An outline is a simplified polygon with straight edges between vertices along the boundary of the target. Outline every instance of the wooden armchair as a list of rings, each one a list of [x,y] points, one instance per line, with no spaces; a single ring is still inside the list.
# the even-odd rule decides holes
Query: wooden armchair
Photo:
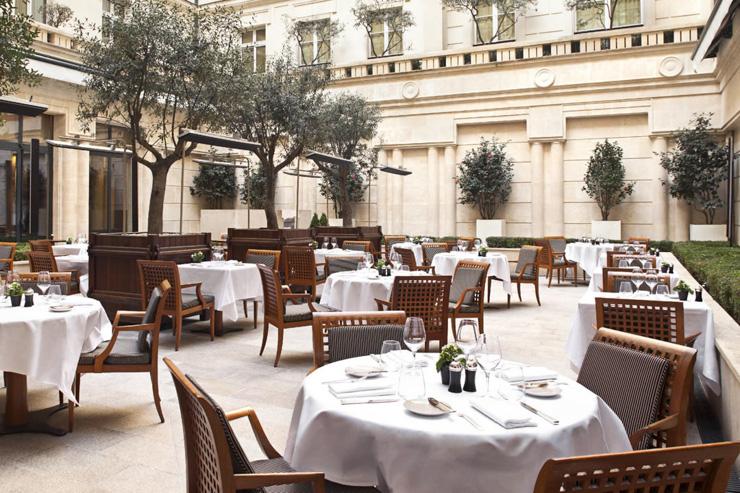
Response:
[[[412,249],[402,248],[396,247],[395,250],[401,258],[402,264],[408,266],[410,271],[422,271],[431,272],[434,276],[435,272],[434,267],[430,266],[420,265],[422,266],[417,265],[416,258],[414,253]]]
[[[41,252],[54,253],[52,248],[53,244],[52,240],[43,239],[39,240],[29,240],[29,244],[32,252]]]
[[[449,311],[449,297],[451,276],[399,276],[395,278],[390,301],[375,299],[379,311],[387,310],[394,311],[404,311],[408,317],[419,317],[423,319],[426,332],[425,350],[429,350],[430,341],[439,341],[440,348],[448,343],[448,327],[447,323]]]
[[[463,236],[460,236],[456,239],[458,240],[467,242],[466,249],[466,251],[473,251],[475,247],[475,243],[476,237]]]
[[[557,271],[557,280],[559,285],[562,280],[567,278],[568,269],[573,269],[573,281],[576,286],[578,282],[577,271],[578,267],[577,263],[567,259],[565,255],[566,243],[565,237],[561,236],[545,236],[542,245],[545,258],[545,263],[541,266],[547,268],[548,284],[549,288],[551,285],[553,271]]]
[[[75,384],[75,397],[79,403],[80,397],[81,376],[88,373],[130,373],[134,372],[149,373],[151,382],[154,401],[160,420],[164,422],[158,387],[158,350],[161,319],[165,305],[165,300],[171,289],[170,283],[165,280],[153,289],[144,311],[118,311],[113,322],[113,333],[110,341],[104,341],[93,351],[81,354],[76,371]],[[69,402],[68,407],[69,431],[73,431],[75,403]],[[125,320],[139,322],[131,325],[121,324]]]
[[[433,258],[436,254],[449,252],[449,245],[444,242],[421,243],[421,246],[423,254],[424,264],[426,266],[431,266]]]
[[[398,243],[402,243],[406,241],[406,235],[385,235],[383,239],[384,249],[384,253],[387,261],[391,252],[392,246]]]
[[[388,311],[384,312],[352,312],[330,313],[316,313],[313,318],[313,354],[314,366],[312,370],[334,361],[380,353],[383,341],[388,340],[396,340],[403,344],[403,329],[406,319],[406,314],[401,311]]]
[[[326,279],[326,272],[318,272],[314,251],[312,248],[307,246],[286,246],[283,250],[283,254],[285,261],[285,283],[292,288],[304,289],[308,287],[313,301],[317,298],[317,286],[324,283]]]
[[[254,264],[262,264],[273,270],[279,270],[280,266],[280,258],[281,254],[280,250],[248,249],[245,256],[245,263]],[[247,305],[248,301],[252,301],[253,305],[254,327],[256,330],[257,326],[257,318],[258,300],[257,298],[249,300],[244,299],[243,304],[245,318],[248,318],[248,314]]]
[[[30,251],[28,254],[31,271],[36,273],[45,271],[50,272],[60,272],[57,266],[56,260],[52,253],[44,251]],[[71,275],[69,290],[67,294],[76,294],[80,292],[79,287],[79,271],[73,270],[75,271],[69,271]]]
[[[485,287],[485,280],[489,267],[489,263],[470,260],[461,260],[456,266],[450,289],[449,315],[453,338],[456,339],[456,325],[457,319],[466,319],[473,318],[477,320],[480,334],[484,334],[484,312],[483,291]]]
[[[342,244],[342,248],[346,250],[358,251],[362,252],[371,253],[375,256],[376,252],[375,252],[371,241],[349,240],[345,240]]]
[[[192,493],[232,493],[250,491],[263,491],[267,487],[284,485],[279,491],[288,491],[322,493],[369,493],[378,492],[373,488],[362,488],[340,485],[325,480],[322,472],[298,472],[291,468],[270,442],[255,411],[249,407],[226,413],[207,392],[190,376],[186,375],[168,358],[164,358],[175,384],[182,421],[187,470],[187,492]],[[257,442],[267,459],[252,462],[246,455],[230,423],[244,417],[248,418]],[[292,489],[289,485],[299,485],[298,489]]]
[[[736,456],[740,450],[740,442],[725,442],[702,445],[696,445],[656,450],[650,450],[554,459],[548,460],[540,470],[533,493],[582,493],[588,491],[596,493],[655,492],[725,493]]]
[[[358,257],[349,257],[327,256],[325,260],[326,277],[339,272],[356,271],[359,263],[364,261]]]
[[[173,317],[175,341],[175,350],[178,351],[181,342],[183,318],[209,311],[209,316],[211,341],[214,341],[215,327],[215,306],[213,296],[201,294],[201,283],[182,284],[180,280],[179,271],[176,263],[172,261],[161,261],[137,260],[139,272],[142,307],[146,306],[154,288],[160,285],[165,280],[169,281],[171,288],[165,300],[163,315]],[[185,289],[194,289],[195,293],[185,293]]]
[[[263,289],[264,317],[263,328],[263,336],[259,356],[263,354],[266,344],[270,325],[276,326],[278,333],[278,344],[275,358],[274,367],[278,366],[282,350],[284,330],[290,328],[308,326],[312,324],[313,313],[319,311],[333,311],[329,308],[313,303],[313,297],[310,293],[298,294],[291,294],[289,288],[281,286],[278,272],[258,263]],[[305,301],[296,305],[295,301]]]
[[[643,245],[646,250],[650,248],[650,237],[632,236],[627,239],[628,244],[638,244]]]
[[[679,301],[663,301],[647,299],[602,298],[596,297],[595,301],[596,315],[596,327],[604,327],[628,333],[682,345],[692,345],[698,336],[698,334],[686,338],[684,331],[684,316],[683,303]]]
[[[8,272],[13,270],[15,253],[17,244],[12,242],[0,242],[0,272]]]
[[[51,285],[56,285],[60,287],[61,293],[63,295],[73,294],[72,283],[72,272],[50,272]],[[20,282],[24,290],[30,288],[39,294],[40,292],[37,286],[38,280],[38,272],[33,272],[31,273],[17,273],[20,278]]]
[[[630,263],[630,267],[636,267],[643,268],[643,261],[646,260],[651,263],[651,268],[657,268],[657,257],[651,255],[631,254],[627,254],[611,251],[607,253],[607,267],[619,267],[620,260],[628,260]]]
[[[634,271],[630,268],[624,268],[604,267],[602,270],[602,291],[607,292],[619,292],[620,284],[625,281],[630,283],[635,287],[642,289],[642,285],[637,285],[637,280]],[[670,293],[670,274],[656,274],[659,284],[664,284],[668,287]]]
[[[534,286],[537,303],[541,306],[539,295],[539,269],[540,265],[539,260],[542,256],[543,247],[539,246],[535,246],[525,245],[520,248],[518,258],[514,272],[511,276],[511,281],[516,283],[519,301],[522,302],[521,289],[521,284],[531,284]],[[503,281],[495,276],[488,276],[488,296],[487,301],[490,302],[492,280]],[[507,293],[507,307],[510,307],[511,294]]]

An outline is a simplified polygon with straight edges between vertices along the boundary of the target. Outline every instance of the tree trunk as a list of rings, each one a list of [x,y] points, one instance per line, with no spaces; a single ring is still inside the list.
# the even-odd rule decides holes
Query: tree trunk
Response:
[[[276,189],[275,178],[270,171],[269,173],[267,167],[265,167],[265,193],[264,208],[266,219],[268,229],[280,229],[280,224],[279,226],[275,207],[275,193]]]
[[[169,167],[161,164],[157,163],[152,171],[152,186],[149,203],[148,221],[148,225],[147,229],[148,233],[159,234],[163,232],[163,210],[166,186],[167,178]]]
[[[352,227],[353,205],[351,199],[350,201],[348,182],[348,171],[346,166],[341,166],[339,172],[340,194],[340,209],[344,227]]]

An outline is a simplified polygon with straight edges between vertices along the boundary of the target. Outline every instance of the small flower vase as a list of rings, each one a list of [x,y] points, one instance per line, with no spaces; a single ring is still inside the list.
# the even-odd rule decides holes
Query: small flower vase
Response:
[[[679,291],[678,294],[679,300],[683,301],[687,301],[688,297],[688,291]]]
[[[22,295],[10,295],[11,305],[13,307],[19,307],[21,303],[22,297]]]
[[[463,390],[467,392],[476,392],[476,386],[475,381],[477,372],[475,368],[471,369],[466,367],[465,372],[465,382]]]
[[[453,369],[450,369],[449,385],[448,391],[452,393],[461,393],[462,391],[461,383],[462,375],[462,369],[458,368],[459,369]]]
[[[26,293],[24,297],[25,301],[24,306],[26,307],[30,307],[34,306],[34,297],[32,293]]]
[[[446,364],[443,364],[440,371],[441,379],[443,385],[449,385],[450,383],[450,374],[449,363],[444,363]]]

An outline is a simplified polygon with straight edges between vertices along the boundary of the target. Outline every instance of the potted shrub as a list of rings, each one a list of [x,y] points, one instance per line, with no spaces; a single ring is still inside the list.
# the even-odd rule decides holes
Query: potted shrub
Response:
[[[674,291],[676,291],[680,300],[685,301],[688,299],[689,294],[693,293],[693,290],[681,279],[674,288]]]
[[[514,165],[513,161],[506,152],[506,144],[498,141],[495,137],[490,140],[482,139],[479,146],[467,152],[459,168],[460,173],[457,179],[457,185],[460,191],[460,203],[476,207],[482,217],[476,221],[476,236],[480,238],[486,238],[490,236],[505,237],[505,219],[494,219],[497,211],[508,199],[512,191],[513,169]]]
[[[693,241],[727,241],[726,224],[714,224],[716,211],[724,205],[719,192],[720,186],[726,179],[729,150],[727,146],[716,141],[710,133],[710,114],[695,115],[689,128],[680,129],[676,136],[676,145],[674,150],[661,154],[661,166],[668,172],[669,180],[663,182],[672,197],[684,200],[704,216],[705,224],[690,224],[689,239]]]
[[[478,255],[481,257],[486,257],[488,252],[488,248],[485,246],[481,246],[478,251]]]
[[[661,272],[664,273],[668,273],[668,272],[670,268],[670,263],[666,262],[662,262],[661,265]]]
[[[616,239],[621,239],[621,221],[610,221],[609,216],[612,210],[634,192],[634,182],[625,183],[625,169],[622,162],[623,151],[617,142],[606,141],[597,143],[589,160],[587,170],[584,176],[584,185],[582,189],[589,197],[595,201],[601,213],[601,221],[592,221],[591,236]]]
[[[449,385],[450,380],[449,365],[460,356],[463,355],[463,351],[455,344],[447,344],[442,349],[436,363],[436,369],[441,375],[441,380],[444,385]]]
[[[20,283],[14,282],[9,285],[7,289],[7,293],[11,300],[11,306],[16,307],[20,306],[22,297],[24,293],[24,291]]]

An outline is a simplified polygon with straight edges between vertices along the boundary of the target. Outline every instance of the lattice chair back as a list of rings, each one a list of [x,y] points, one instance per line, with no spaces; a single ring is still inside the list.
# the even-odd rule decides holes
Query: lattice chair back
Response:
[[[596,304],[597,327],[604,327],[650,338],[682,345],[686,342],[684,330],[684,316],[683,303],[679,301],[663,301],[644,299],[598,298],[594,299]]]
[[[283,254],[285,257],[285,268],[286,284],[305,285],[311,285],[316,279],[317,275],[316,268],[315,255],[313,249],[307,246],[285,246]]]
[[[643,247],[643,249],[645,249],[649,248],[650,242],[650,238],[648,237],[643,237],[636,236],[632,237],[629,237],[627,240],[628,243],[632,245],[639,245]]]
[[[139,270],[142,299],[142,306],[146,307],[154,289],[162,284],[163,281],[168,281],[172,287],[167,294],[164,305],[164,309],[166,313],[171,313],[176,311],[182,306],[181,295],[181,286],[177,264],[173,261],[143,260],[137,260]]]
[[[346,250],[365,252],[373,253],[372,243],[370,241],[350,240],[345,240],[342,244],[342,248]]]
[[[642,352],[668,360],[670,364],[664,383],[662,396],[657,417],[658,421],[673,416],[677,416],[677,425],[670,430],[653,433],[649,447],[653,448],[686,445],[686,427],[689,405],[689,397],[693,383],[693,369],[696,358],[696,350],[690,347],[609,329],[602,328],[597,331],[594,341],[606,343]]]
[[[538,263],[542,265],[550,265],[552,258],[552,252],[549,241],[542,239],[534,239],[535,246],[540,247]]]
[[[31,272],[39,272],[43,271],[54,272],[58,272],[58,270],[54,256],[50,252],[42,251],[30,251],[28,255],[30,263]]]
[[[363,261],[358,257],[338,257],[326,256],[326,268],[327,276],[340,272],[353,271],[357,270],[358,263]]]
[[[281,289],[282,289],[277,272],[263,265],[258,264],[262,283],[264,311],[265,317],[271,317],[277,319],[282,317],[284,310],[282,304]]]
[[[449,246],[447,243],[439,242],[434,242],[430,243],[423,243],[421,244],[423,255],[425,265],[431,265],[433,259],[436,254],[441,253],[445,253],[449,251]]]
[[[245,263],[254,264],[262,264],[273,270],[279,270],[280,266],[280,260],[281,252],[278,250],[270,250],[250,249],[246,251]]]
[[[32,252],[43,252],[52,253],[53,251],[52,247],[53,245],[52,241],[48,240],[29,240],[30,247]]]
[[[397,310],[404,311],[408,317],[419,317],[423,319],[428,340],[438,340],[443,345],[447,344],[448,325],[449,297],[451,276],[400,276],[395,278],[391,296],[391,310]]]
[[[390,252],[391,247],[395,244],[402,243],[406,241],[406,236],[402,235],[385,235],[384,240],[386,247],[386,252]]]
[[[539,274],[539,258],[544,247],[525,245],[520,248],[517,263],[515,269],[515,275],[521,275],[526,278],[536,278]]]
[[[706,445],[697,445],[657,450],[650,450],[555,459],[548,460],[540,470],[533,493],[581,493],[585,492],[602,493],[645,492],[665,493],[670,492],[703,493],[724,493],[736,458],[740,449],[740,442],[726,442]]]
[[[630,267],[636,267],[643,268],[643,261],[648,260],[650,263],[652,268],[656,268],[657,260],[656,256],[646,255],[637,255],[623,254],[616,252],[607,252],[607,267],[619,267],[620,261],[627,260]]]
[[[164,360],[172,375],[176,389],[182,420],[187,469],[187,493],[230,493],[235,492],[233,467],[225,434],[220,424],[217,412],[208,400],[201,395],[189,379],[166,357]]]
[[[5,272],[13,270],[14,259],[16,248],[16,243],[4,242],[0,242],[0,272]]]
[[[403,265],[407,265],[412,272],[417,267],[416,258],[413,251],[411,249],[403,248],[395,248],[396,253],[397,253],[401,256],[401,260]]]

